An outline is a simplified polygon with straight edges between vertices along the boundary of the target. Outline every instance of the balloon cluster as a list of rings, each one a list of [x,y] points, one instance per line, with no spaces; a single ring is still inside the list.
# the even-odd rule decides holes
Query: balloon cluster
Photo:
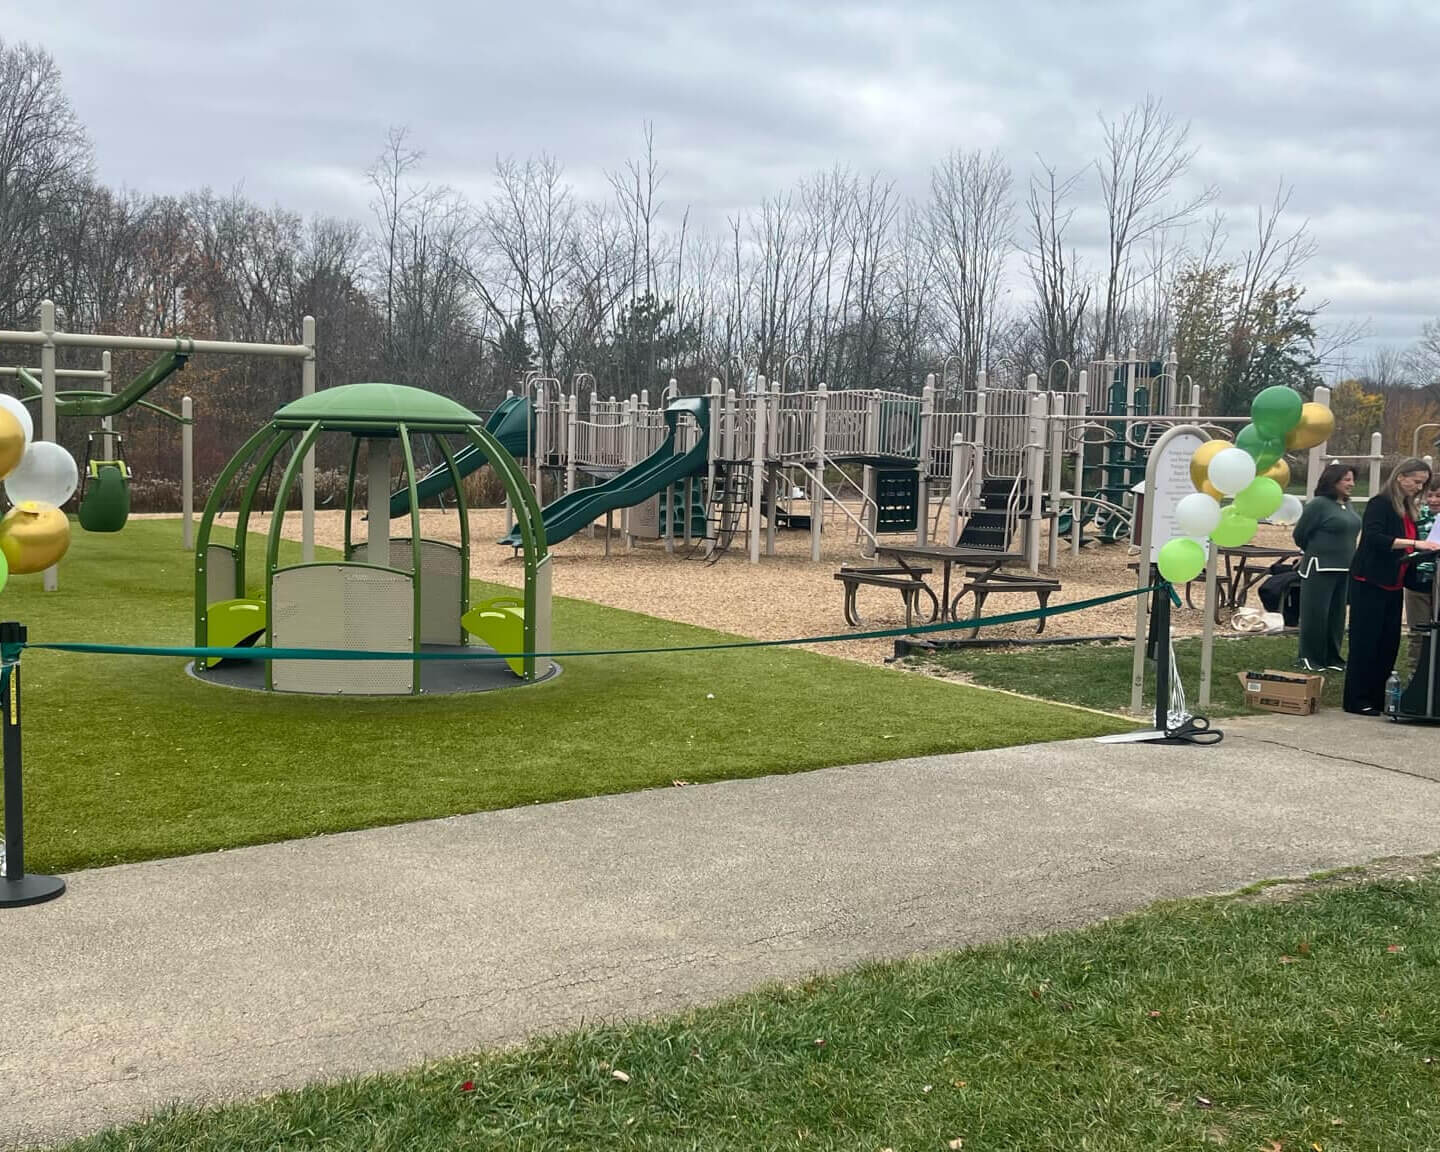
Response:
[[[78,468],[72,455],[58,443],[33,440],[33,420],[23,404],[12,396],[0,393],[0,476],[12,507],[0,520],[0,589],[12,574],[38,573],[58,562],[67,552],[70,541],[69,521],[60,508],[74,493],[78,485]]]
[[[1333,431],[1333,414],[1325,405],[1303,402],[1298,392],[1284,386],[1269,386],[1252,400],[1251,422],[1241,429],[1234,442],[1214,440],[1203,443],[1190,460],[1190,477],[1197,491],[1182,498],[1174,510],[1179,534],[1160,549],[1156,562],[1162,577],[1174,584],[1194,580],[1205,568],[1207,550],[1203,542],[1207,538],[1220,547],[1240,547],[1253,539],[1262,518],[1281,524],[1294,524],[1304,508],[1298,498],[1283,491],[1290,481],[1290,469],[1284,458],[1285,451],[1302,451],[1325,442]],[[1222,507],[1221,500],[1231,496],[1231,503]]]

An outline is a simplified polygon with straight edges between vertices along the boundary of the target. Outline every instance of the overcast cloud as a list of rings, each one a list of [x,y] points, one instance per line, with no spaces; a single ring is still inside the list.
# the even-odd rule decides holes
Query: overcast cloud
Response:
[[[1098,113],[1114,116],[1152,92],[1193,129],[1195,187],[1214,184],[1237,242],[1281,179],[1293,185],[1292,214],[1309,219],[1320,249],[1306,276],[1313,298],[1329,300],[1328,320],[1368,319],[1374,344],[1410,341],[1440,310],[1440,232],[1435,225],[1440,5],[1428,0],[1093,3],[1000,2],[860,4],[826,1],[713,4],[562,0],[528,4],[306,0],[231,4],[200,0],[53,0],[47,7],[0,0],[0,34],[42,45],[54,55],[94,144],[100,179],[152,193],[230,187],[298,211],[366,215],[364,172],[392,124],[408,125],[429,177],[483,197],[496,154],[554,153],[579,191],[601,194],[606,173],[639,151],[642,121],[653,120],[668,207],[714,222],[839,161],[860,172],[881,170],[906,190],[922,192],[930,165],[951,148],[1002,148],[1023,185],[1038,153],[1064,173],[1083,167],[1099,147]]]

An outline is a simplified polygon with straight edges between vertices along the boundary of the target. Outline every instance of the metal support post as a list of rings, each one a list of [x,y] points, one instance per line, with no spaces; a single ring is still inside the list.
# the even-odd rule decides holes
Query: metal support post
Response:
[[[1306,492],[1307,498],[1314,496],[1320,472],[1323,470],[1325,457],[1328,446],[1328,440],[1310,449],[1307,461]],[[1321,404],[1327,408],[1330,408],[1331,393],[1330,389],[1322,386],[1315,389],[1313,398],[1315,403]]]
[[[1049,393],[1050,407],[1047,426],[1048,434],[1045,455],[1048,465],[1048,527],[1047,566],[1053,570],[1057,567],[1059,552],[1059,519],[1060,515],[1066,415],[1064,411],[1064,395],[1057,393]]]
[[[750,564],[758,564],[760,556],[761,522],[765,486],[766,412],[766,379],[759,375],[753,395],[753,438],[751,471],[751,501],[749,541]]]
[[[302,563],[313,563],[315,553],[315,451],[313,446],[304,457],[302,469]],[[302,321],[302,343],[307,350],[302,366],[302,396],[312,396],[316,389],[317,362],[316,357],[316,324],[313,316],[305,316]],[[388,502],[385,515],[388,525]]]
[[[917,545],[922,547],[928,544],[931,461],[934,413],[935,375],[931,373],[927,375],[922,391],[917,466]]]
[[[1071,553],[1074,558],[1080,555],[1082,539],[1083,504],[1082,500],[1086,466],[1086,439],[1087,431],[1084,426],[1088,416],[1088,370],[1082,370],[1079,374],[1078,416],[1077,429],[1079,434],[1075,448],[1071,489],[1073,494],[1072,511]]]
[[[0,883],[0,907],[24,906],[51,900],[64,893],[66,885],[62,877],[43,875],[27,875],[24,866],[21,713],[20,687],[21,671],[18,660],[3,670],[3,678],[0,682],[0,744],[3,748],[4,833],[4,876]],[[10,657],[26,639],[26,628],[15,622],[0,623],[0,648]]]
[[[113,417],[107,415],[102,420],[102,427],[104,434],[102,438],[102,448],[103,458],[107,460],[115,460],[115,449],[113,437]],[[102,385],[102,391],[107,395],[113,394],[112,359],[112,353],[108,349],[101,354],[101,370],[103,374]]]
[[[1045,474],[1044,469],[1044,451],[1047,420],[1048,394],[1032,390],[1029,395],[1029,415],[1024,453],[1024,472],[1026,489],[1024,535],[1024,549],[1027,568],[1032,575],[1038,573],[1040,523],[1043,511]]]
[[[811,562],[819,562],[821,558],[823,520],[825,511],[824,479],[826,463],[826,425],[829,401],[827,384],[822,380],[818,386],[814,409],[812,430],[814,457],[813,461],[814,473],[811,486]]]
[[[54,442],[57,438],[56,377],[56,346],[54,341],[55,315],[54,301],[46,300],[41,302],[40,315],[40,329],[44,336],[44,342],[41,347],[42,417],[40,439]],[[58,570],[54,565],[44,570],[42,583],[44,591],[54,591],[58,589]]]
[[[193,402],[191,397],[185,395],[181,400],[182,429],[182,475],[181,486],[182,508],[182,545],[186,551],[194,550],[194,451]]]

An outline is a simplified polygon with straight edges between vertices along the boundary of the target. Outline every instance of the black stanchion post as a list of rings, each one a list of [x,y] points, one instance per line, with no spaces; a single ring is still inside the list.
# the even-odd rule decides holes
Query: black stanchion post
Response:
[[[1156,691],[1155,730],[1169,735],[1170,661],[1170,610],[1169,587],[1158,580],[1152,568],[1152,580],[1156,585],[1152,596],[1150,645],[1153,651],[1156,670]]]
[[[0,907],[24,906],[54,899],[65,891],[65,881],[59,877],[43,875],[27,875],[24,870],[20,672],[18,653],[26,638],[26,629],[17,622],[2,622],[0,626],[0,651],[6,663],[0,688],[0,743],[3,747],[4,771],[3,789],[5,810],[4,828],[5,850],[4,878],[0,882]]]

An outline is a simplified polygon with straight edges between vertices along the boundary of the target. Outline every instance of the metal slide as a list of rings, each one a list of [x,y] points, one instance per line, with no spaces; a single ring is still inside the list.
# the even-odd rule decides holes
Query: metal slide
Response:
[[[640,463],[600,485],[578,489],[559,498],[540,510],[546,542],[552,545],[576,533],[609,511],[636,505],[662,492],[670,485],[695,475],[704,475],[708,465],[708,405],[705,397],[686,397],[673,401],[663,412],[669,432],[659,449]],[[693,416],[701,429],[697,444],[687,451],[677,452],[680,418],[684,413]],[[513,532],[498,543],[514,547],[520,547],[518,532]]]
[[[523,459],[529,448],[531,407],[526,397],[507,397],[494,411],[486,423],[486,428],[515,459]],[[442,464],[428,472],[417,481],[417,499],[423,502],[451,489],[453,480],[448,466]],[[475,445],[468,445],[454,455],[456,469],[461,477],[471,474],[489,462],[487,456]],[[408,491],[402,488],[392,494],[389,510],[392,518],[407,514],[409,507]]]

